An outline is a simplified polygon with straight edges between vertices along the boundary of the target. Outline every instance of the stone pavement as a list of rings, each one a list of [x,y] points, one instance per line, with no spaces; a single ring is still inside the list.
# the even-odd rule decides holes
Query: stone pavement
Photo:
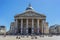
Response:
[[[42,37],[38,36],[11,36],[9,35],[5,37],[1,35],[0,38],[0,40],[60,40],[60,36],[53,36],[51,37],[49,36],[50,37],[46,36]]]

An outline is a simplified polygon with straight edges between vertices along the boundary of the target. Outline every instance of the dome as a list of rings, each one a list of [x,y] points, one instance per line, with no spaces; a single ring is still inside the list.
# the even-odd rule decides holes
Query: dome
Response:
[[[32,6],[31,5],[30,3],[26,9],[27,10],[33,10]]]

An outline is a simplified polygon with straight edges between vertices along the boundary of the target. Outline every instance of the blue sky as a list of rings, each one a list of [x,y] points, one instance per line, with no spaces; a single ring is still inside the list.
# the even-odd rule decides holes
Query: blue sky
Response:
[[[29,3],[31,3],[31,4],[34,9],[34,10],[38,12],[46,15],[47,16],[46,20],[49,24],[49,26],[55,24],[60,24],[60,17],[59,19],[60,15],[60,0],[0,0],[0,25],[5,25],[7,29],[7,31],[8,31],[10,27],[10,23],[14,21],[14,15],[21,13],[24,11],[25,11],[25,10]]]

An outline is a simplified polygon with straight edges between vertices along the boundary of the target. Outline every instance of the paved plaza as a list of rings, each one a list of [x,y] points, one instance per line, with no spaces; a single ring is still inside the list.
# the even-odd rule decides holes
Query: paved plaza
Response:
[[[60,36],[51,36],[53,37],[49,36],[50,37],[46,36],[43,37],[39,36],[17,36],[19,37],[15,36],[9,36],[3,37],[5,36],[0,36],[0,40],[60,40]]]

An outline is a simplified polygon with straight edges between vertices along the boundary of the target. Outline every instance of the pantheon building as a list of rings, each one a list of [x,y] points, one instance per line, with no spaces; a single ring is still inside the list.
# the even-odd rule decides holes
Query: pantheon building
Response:
[[[46,16],[43,14],[37,12],[32,8],[31,4],[29,4],[25,11],[21,13],[14,16],[14,20],[15,18],[14,22],[11,22],[10,27],[10,32],[14,34],[20,34],[24,35],[29,34],[29,35],[34,34],[43,34],[41,33],[48,34],[49,33],[48,22],[46,22]]]

